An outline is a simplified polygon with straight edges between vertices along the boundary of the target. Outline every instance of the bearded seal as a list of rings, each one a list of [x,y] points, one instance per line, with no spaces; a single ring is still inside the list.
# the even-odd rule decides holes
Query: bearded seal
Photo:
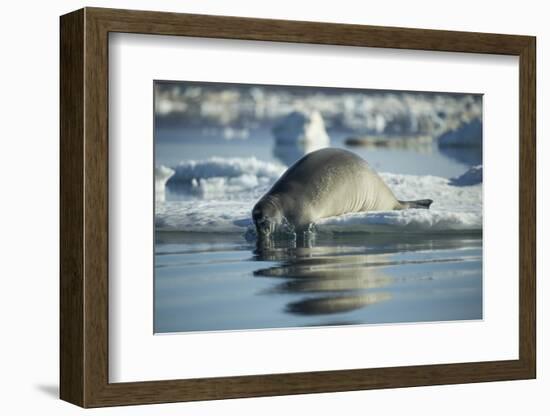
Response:
[[[413,201],[399,201],[377,173],[371,168],[367,162],[354,153],[343,149],[325,148],[307,154],[290,167],[275,183],[271,188],[253,207],[252,216],[258,235],[264,238],[273,233],[279,225],[284,224],[299,232],[307,231],[320,219],[349,213],[375,211],[400,210],[410,208],[428,208],[433,201],[429,199]]]

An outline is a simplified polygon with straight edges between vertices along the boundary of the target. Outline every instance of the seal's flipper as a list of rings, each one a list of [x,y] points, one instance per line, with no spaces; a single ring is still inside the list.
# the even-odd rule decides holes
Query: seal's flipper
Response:
[[[429,209],[430,205],[434,202],[430,199],[421,199],[423,200],[407,201],[399,201],[399,202],[405,209],[408,208]]]

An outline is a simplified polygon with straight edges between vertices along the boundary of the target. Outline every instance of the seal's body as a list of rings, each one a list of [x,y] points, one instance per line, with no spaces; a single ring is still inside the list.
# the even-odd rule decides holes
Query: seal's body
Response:
[[[262,235],[270,235],[277,225],[286,222],[297,230],[303,230],[323,218],[356,212],[397,210],[409,208],[429,208],[432,200],[408,201],[398,201],[389,188],[367,162],[354,153],[343,149],[326,148],[308,154],[299,160],[285,172],[265,195],[254,206],[252,216],[258,232]]]

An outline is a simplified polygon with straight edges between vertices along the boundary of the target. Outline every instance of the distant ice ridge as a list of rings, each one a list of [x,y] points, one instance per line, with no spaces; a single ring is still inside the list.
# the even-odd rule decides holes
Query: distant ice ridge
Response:
[[[296,110],[317,111],[322,115],[327,128],[347,129],[357,133],[396,135],[428,135],[434,138],[474,121],[481,121],[482,111],[481,95],[420,93],[410,92],[355,91],[350,90],[341,92],[320,89],[316,91],[277,87],[233,85],[222,88],[216,85],[162,84],[155,91],[156,113],[162,121],[183,122],[187,125],[199,125],[212,124],[223,128],[230,127],[242,132],[242,136],[246,137],[246,131],[261,122],[271,124]],[[227,136],[224,131],[224,137],[231,138],[241,137],[231,130]]]
[[[193,183],[193,179],[204,187],[211,186],[213,178],[223,179],[217,193],[205,194],[202,199],[175,201],[157,201],[155,220],[157,230],[174,231],[224,233],[244,233],[252,223],[250,216],[251,209],[257,200],[279,176],[284,167],[253,159],[234,159],[230,164],[224,164],[229,160],[212,158],[207,162],[190,162],[179,166],[171,180],[176,178],[180,181]],[[375,233],[400,232],[453,232],[478,231],[482,229],[482,185],[462,186],[453,186],[448,179],[434,176],[420,176],[383,173],[382,177],[400,200],[411,200],[429,198],[435,200],[429,210],[413,209],[397,211],[345,214],[341,216],[323,219],[317,223],[318,232],[371,232]],[[248,174],[257,177],[247,182],[243,177],[247,168],[251,168]],[[235,192],[233,187],[238,188],[239,198],[231,197]]]
[[[286,167],[280,164],[261,161],[254,157],[244,158],[225,158],[214,157],[204,160],[192,160],[183,162],[171,169],[163,166],[157,171],[162,172],[173,170],[174,174],[166,179],[165,186],[168,190],[177,190],[186,192],[206,198],[221,196],[229,198],[246,196],[250,192],[257,191],[274,182],[284,171]],[[163,181],[157,175],[156,179],[157,183]]]

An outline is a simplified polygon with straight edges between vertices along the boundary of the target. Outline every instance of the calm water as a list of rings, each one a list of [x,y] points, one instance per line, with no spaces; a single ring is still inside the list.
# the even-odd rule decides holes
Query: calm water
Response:
[[[172,332],[202,330],[218,330],[330,325],[480,319],[482,315],[481,242],[479,236],[446,237],[420,236],[388,237],[372,236],[320,237],[310,246],[289,246],[282,243],[275,247],[263,248],[248,244],[237,237],[183,233],[158,233],[156,239],[155,332]]]
[[[214,155],[226,157],[245,157],[254,156],[261,160],[272,162],[278,161],[288,166],[302,156],[293,149],[277,148],[273,143],[271,129],[260,129],[253,131],[250,137],[245,140],[225,140],[219,137],[204,137],[200,131],[188,130],[183,131],[177,128],[168,128],[157,131],[155,146],[155,163],[170,166],[177,165],[181,160],[196,159],[205,159]],[[354,151],[365,159],[377,170],[382,172],[401,173],[420,175],[435,175],[449,178],[462,174],[469,166],[481,164],[481,155],[479,149],[446,149],[443,154],[435,143],[421,146],[415,149],[391,149],[379,148],[347,147],[343,142],[349,134],[337,132],[330,132],[331,142],[331,147],[339,147]]]
[[[310,241],[276,242],[269,246],[257,246],[255,241],[247,241],[242,235],[174,232],[157,232],[155,251],[155,332],[172,332],[257,329],[333,325],[390,323],[482,319],[482,241],[480,233],[444,235],[432,234],[320,234]],[[183,160],[204,159],[212,156],[233,157],[256,156],[260,160],[289,162],[295,155],[273,148],[270,131],[255,131],[249,139],[228,141],[221,138],[211,137],[206,140],[199,132],[165,129],[156,132],[156,165],[174,165]],[[386,172],[452,177],[463,173],[470,164],[480,163],[479,155],[458,151],[458,155],[443,154],[433,145],[417,149],[374,149],[352,148],[378,170]],[[331,146],[344,147],[342,135],[332,133]]]

